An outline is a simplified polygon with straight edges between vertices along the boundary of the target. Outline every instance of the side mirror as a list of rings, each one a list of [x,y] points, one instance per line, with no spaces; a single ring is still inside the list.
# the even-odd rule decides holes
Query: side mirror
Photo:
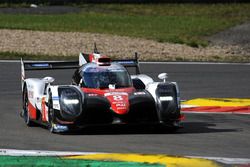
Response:
[[[168,79],[168,74],[166,73],[160,73],[158,76],[159,79],[163,80],[163,82],[166,82],[167,77]]]
[[[82,82],[83,82],[82,78],[81,78],[78,85],[80,88],[82,86]]]
[[[116,88],[115,84],[110,84],[108,85],[109,89],[115,89]]]
[[[54,82],[55,79],[52,77],[46,77],[42,79],[44,80],[42,81],[45,81],[45,83],[50,83]]]

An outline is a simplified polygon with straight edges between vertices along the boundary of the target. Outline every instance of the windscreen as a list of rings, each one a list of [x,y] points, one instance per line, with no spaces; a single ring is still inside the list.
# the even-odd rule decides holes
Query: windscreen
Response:
[[[128,73],[125,69],[104,69],[106,70],[100,69],[97,69],[93,70],[86,70],[82,72],[82,87],[93,88],[98,88],[102,89],[107,88],[111,85],[115,86],[115,88],[120,88],[131,87],[132,85],[130,77]]]

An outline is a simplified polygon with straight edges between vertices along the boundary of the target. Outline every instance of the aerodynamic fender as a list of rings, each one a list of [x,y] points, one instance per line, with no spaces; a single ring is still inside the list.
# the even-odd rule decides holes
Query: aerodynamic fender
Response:
[[[23,86],[23,90],[24,92],[24,88],[25,86],[27,90],[28,98],[29,102],[35,107],[38,107],[40,110],[39,103],[41,103],[41,98],[43,97],[44,93],[45,83],[39,79],[33,78],[28,78],[30,79],[25,79],[24,82]]]
[[[140,75],[131,75],[131,77],[132,81],[137,79],[141,81],[140,82],[145,86],[142,87],[145,87],[149,84],[154,82],[152,78],[147,75],[143,74],[138,74]]]
[[[41,110],[41,106],[42,98],[45,97],[44,94],[45,83],[41,80],[36,78],[28,78],[30,79],[25,79],[23,82],[22,94],[24,97],[24,93],[27,93],[28,101],[28,106],[30,114],[31,119],[37,119],[37,111],[40,110]]]
[[[67,88],[71,89],[72,88],[75,90],[77,90],[81,97],[82,101],[83,104],[84,102],[84,94],[78,86],[72,85],[59,85],[55,86],[50,85],[47,89],[47,94],[46,101],[48,102],[50,97],[51,99],[52,97],[53,105],[53,109],[60,110],[61,110],[60,101],[60,95],[58,90],[61,88],[67,89]]]

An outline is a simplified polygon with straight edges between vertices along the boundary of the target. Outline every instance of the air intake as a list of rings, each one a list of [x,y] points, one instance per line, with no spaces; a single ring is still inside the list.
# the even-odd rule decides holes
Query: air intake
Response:
[[[97,64],[101,66],[109,66],[111,62],[111,59],[107,57],[102,57],[97,60]]]

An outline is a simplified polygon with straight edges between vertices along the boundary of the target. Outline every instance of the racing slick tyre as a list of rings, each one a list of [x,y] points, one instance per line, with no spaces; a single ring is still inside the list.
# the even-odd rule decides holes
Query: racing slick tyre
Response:
[[[56,133],[54,127],[54,112],[53,108],[52,95],[50,91],[49,93],[48,108],[48,113],[49,111],[48,116],[48,120],[49,118],[48,125],[48,130],[52,133]]]
[[[167,96],[172,97],[172,100],[162,101],[161,102],[160,98],[157,98],[158,102],[158,105],[157,105],[159,113],[158,112],[159,119],[161,123],[161,129],[168,129],[169,132],[175,132],[179,129],[180,125],[179,125],[180,109],[178,103],[177,97],[177,93],[175,85],[171,84],[163,84],[157,87],[159,88],[156,91],[157,97],[163,96]],[[162,92],[161,91],[162,89],[167,90]]]
[[[23,92],[23,100],[22,98],[23,106],[23,113],[21,114],[23,118],[26,125],[30,127],[34,125],[34,124],[31,119],[30,116],[30,114],[28,106],[29,102],[28,97],[27,88],[25,85]]]

